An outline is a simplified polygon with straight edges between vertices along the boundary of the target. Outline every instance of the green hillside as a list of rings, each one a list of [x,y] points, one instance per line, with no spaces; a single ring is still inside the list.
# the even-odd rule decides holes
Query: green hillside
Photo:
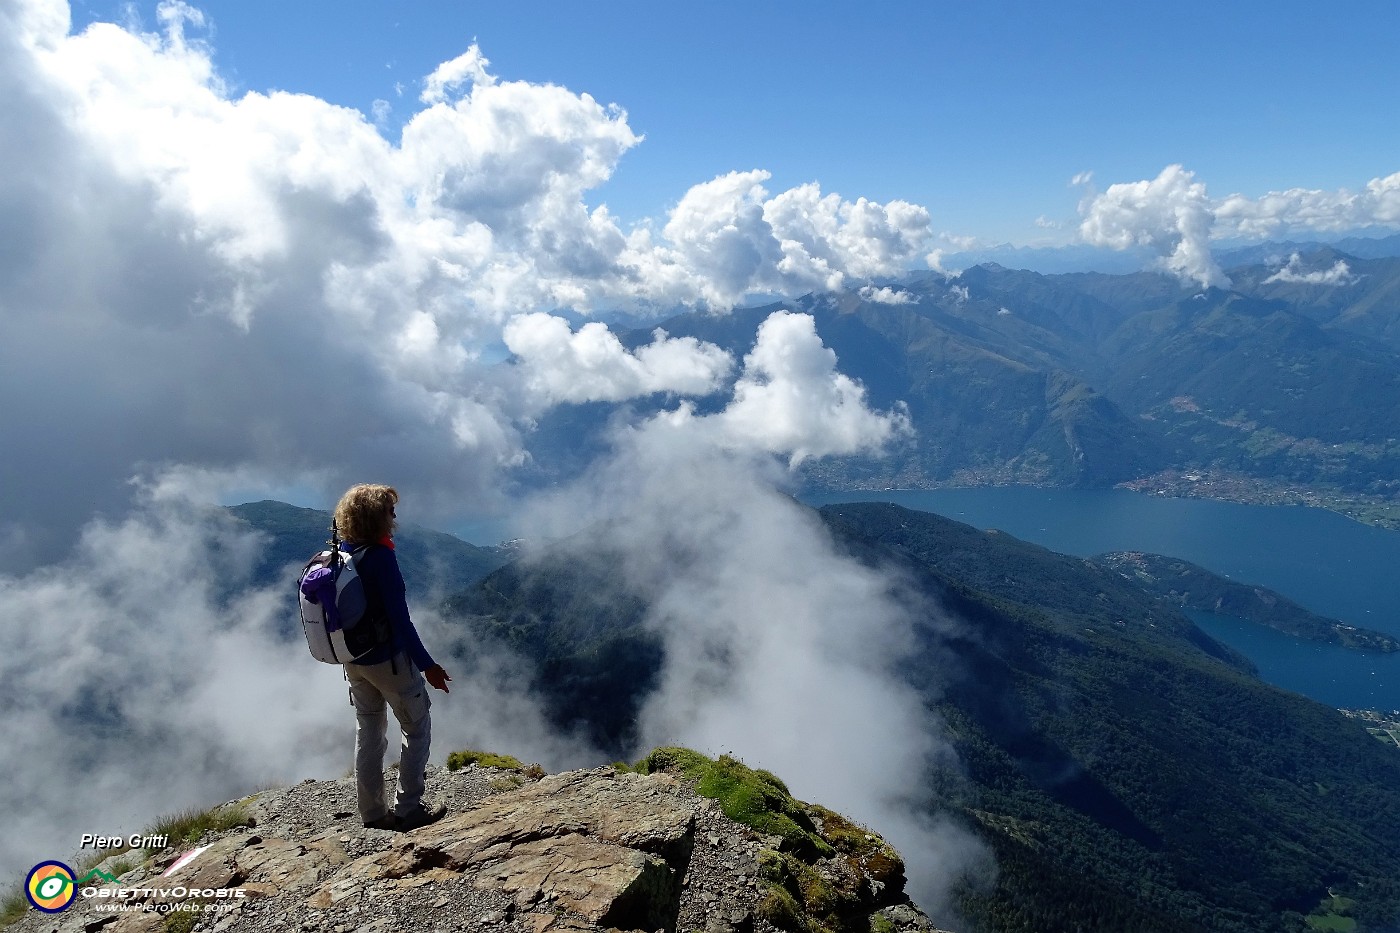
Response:
[[[1360,650],[1384,652],[1400,651],[1400,640],[1385,633],[1359,627],[1314,613],[1272,590],[1227,579],[1189,562],[1166,556],[1133,552],[1118,552],[1096,556],[1094,560],[1130,578],[1155,594],[1185,607],[1249,620],[1294,636]]]
[[[1400,360],[1394,352],[1334,329],[1327,329],[1279,304],[1214,290],[1157,311],[1138,315],[1118,329],[1105,345],[1105,353],[1117,361],[1104,391],[1130,411],[1144,415],[1186,450],[1194,463],[1305,483],[1328,483],[1371,491],[1389,488],[1400,480]]]
[[[1167,605],[1145,598],[1136,620],[1123,618],[1125,592],[1103,587],[1102,567],[939,518],[884,505],[830,506],[822,513],[852,540],[889,546],[948,581],[943,604],[982,633],[977,642],[954,646],[967,674],[938,705],[957,735],[968,777],[947,776],[941,786],[987,829],[1003,862],[998,890],[971,900],[988,917],[1002,918],[992,929],[1070,929],[1074,903],[1057,922],[1045,899],[1020,890],[1056,879],[1081,890],[1105,889],[1158,909],[1164,917],[1207,930],[1298,930],[1329,889],[1363,895],[1353,910],[1360,929],[1383,929],[1400,916],[1400,843],[1391,829],[1400,811],[1400,761],[1336,711],[1268,686],[1208,650],[1207,640],[1182,620],[1162,624]],[[929,660],[930,680],[946,671],[947,664]]]

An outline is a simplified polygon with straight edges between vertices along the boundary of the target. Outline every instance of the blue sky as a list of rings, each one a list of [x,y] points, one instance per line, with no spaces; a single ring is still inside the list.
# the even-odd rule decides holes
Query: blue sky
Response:
[[[1068,181],[1089,170],[1099,186],[1155,177],[1168,164],[1183,164],[1217,197],[1290,189],[1353,189],[1400,169],[1394,90],[1400,83],[1393,43],[1400,30],[1399,3],[1036,3],[657,3],[296,2],[209,0],[195,5],[209,17],[215,63],[235,91],[301,91],[369,113],[376,98],[393,104],[387,135],[415,112],[422,78],[476,41],[500,79],[554,83],[621,107],[645,142],[628,152],[610,182],[588,194],[589,204],[604,202],[625,222],[662,215],[692,185],[732,170],[766,169],[775,191],[813,180],[846,198],[905,199],[929,208],[935,232],[1022,244],[1070,237],[1080,194]],[[153,30],[155,3],[79,2],[74,5],[75,30],[94,19],[129,21],[130,9]],[[1040,217],[1066,225],[1058,231],[1035,224]]]

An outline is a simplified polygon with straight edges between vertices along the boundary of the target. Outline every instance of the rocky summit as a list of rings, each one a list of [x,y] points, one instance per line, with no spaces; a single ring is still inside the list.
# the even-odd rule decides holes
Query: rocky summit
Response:
[[[688,933],[764,933],[781,929],[806,933],[934,931],[933,925],[904,892],[903,863],[881,838],[825,809],[786,799],[783,805],[802,827],[796,835],[767,832],[726,816],[727,799],[702,795],[703,784],[680,770],[640,774],[607,767],[545,775],[540,770],[469,766],[459,770],[429,769],[429,796],[449,806],[445,819],[404,834],[362,827],[355,811],[354,779],[303,782],[222,805],[229,829],[156,852],[115,854],[96,867],[116,879],[80,881],[73,905],[58,914],[31,910],[11,929],[71,933],[181,933],[197,929],[221,933],[419,933],[423,931],[684,931]]]

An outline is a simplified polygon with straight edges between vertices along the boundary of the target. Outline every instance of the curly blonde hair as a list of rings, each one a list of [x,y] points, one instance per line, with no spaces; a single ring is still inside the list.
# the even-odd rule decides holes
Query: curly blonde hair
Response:
[[[346,491],[337,504],[334,515],[337,530],[342,539],[364,543],[375,542],[392,534],[396,523],[394,509],[399,497],[397,491],[391,486],[372,484],[357,484]]]

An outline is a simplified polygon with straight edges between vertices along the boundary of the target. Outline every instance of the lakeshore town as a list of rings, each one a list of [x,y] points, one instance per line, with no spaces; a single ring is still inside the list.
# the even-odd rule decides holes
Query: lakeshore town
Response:
[[[1385,712],[1373,710],[1361,710],[1341,709],[1342,713],[1349,718],[1362,722],[1370,733],[1380,741],[1400,747],[1400,710]]]

